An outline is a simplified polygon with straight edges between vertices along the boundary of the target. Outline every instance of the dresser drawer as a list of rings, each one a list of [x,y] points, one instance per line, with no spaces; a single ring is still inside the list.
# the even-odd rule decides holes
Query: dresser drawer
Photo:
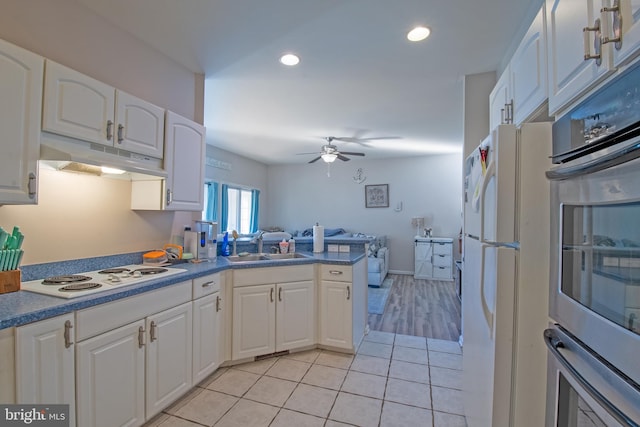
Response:
[[[451,266],[445,267],[447,266],[435,266],[434,264],[433,271],[433,278],[436,279],[451,279],[452,275],[451,274],[452,270]]]
[[[432,260],[433,265],[436,266],[440,266],[451,267],[452,262],[452,258],[451,255],[447,254],[446,255],[440,254],[434,254]]]
[[[433,245],[433,252],[434,254],[443,255],[451,255],[452,253],[452,243],[434,242]]]
[[[203,296],[212,294],[220,290],[221,286],[221,274],[219,273],[209,275],[193,279],[192,292],[194,300]]]

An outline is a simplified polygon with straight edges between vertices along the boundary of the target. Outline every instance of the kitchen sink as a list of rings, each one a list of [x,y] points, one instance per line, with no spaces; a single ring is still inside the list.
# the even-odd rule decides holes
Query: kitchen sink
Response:
[[[233,263],[262,261],[277,260],[295,259],[302,258],[307,258],[307,256],[297,253],[276,254],[262,253],[250,253],[252,254],[227,256],[227,260]]]
[[[256,254],[238,255],[234,255],[226,257],[228,261],[233,262],[244,262],[255,261],[268,260],[271,258],[268,258],[269,254],[263,253],[254,253]]]
[[[293,252],[295,253],[275,254],[269,254],[268,257],[273,260],[293,259],[302,258],[307,258],[307,256],[297,253]]]

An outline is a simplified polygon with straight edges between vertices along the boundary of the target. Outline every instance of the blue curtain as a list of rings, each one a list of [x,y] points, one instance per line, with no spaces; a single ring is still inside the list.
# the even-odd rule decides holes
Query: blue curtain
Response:
[[[258,231],[259,203],[259,199],[260,191],[255,189],[252,192],[251,219],[250,217],[250,233],[254,233]]]
[[[205,213],[206,220],[211,221],[217,222],[218,218],[218,182],[208,182],[207,185],[207,204],[206,208]]]
[[[229,188],[227,184],[222,184],[221,189],[221,216],[219,233],[223,233],[227,230],[228,224],[228,188]]]

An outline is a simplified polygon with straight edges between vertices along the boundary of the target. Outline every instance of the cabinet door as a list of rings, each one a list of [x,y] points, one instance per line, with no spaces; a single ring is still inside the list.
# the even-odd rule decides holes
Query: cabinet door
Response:
[[[75,425],[75,392],[74,369],[75,364],[73,336],[73,314],[67,314],[16,328],[16,388],[18,404],[69,404],[70,426]]]
[[[165,147],[165,168],[168,173],[166,195],[166,210],[202,211],[204,195],[203,187],[204,183],[205,153],[205,128],[198,124],[171,112],[167,112],[166,118]]]
[[[352,331],[352,287],[351,283],[345,282],[322,281],[320,291],[320,344],[353,350]]]
[[[116,119],[115,138],[117,147],[136,153],[144,154],[157,158],[163,158],[164,150],[164,109],[119,90],[116,93]]]
[[[614,57],[614,65],[618,66],[637,56],[640,51],[640,0],[620,0],[616,2],[620,5],[621,10],[622,34],[622,43],[619,44],[619,49],[614,45],[613,53]],[[614,38],[614,13],[607,13],[604,14],[612,29],[609,33],[609,38]]]
[[[233,289],[233,324],[232,359],[236,360],[275,352],[275,285],[259,285],[253,286],[237,287]]]
[[[315,344],[315,307],[314,288],[313,281],[303,281],[281,284],[277,284],[276,325],[276,351],[281,351]]]
[[[585,39],[583,35],[583,28],[594,26],[596,21],[600,16],[601,0],[547,0],[546,4],[547,18],[548,62],[548,76],[549,114],[554,115],[566,107],[591,86],[605,77],[613,71],[609,44],[602,45],[601,57],[602,61],[599,66],[595,59],[585,60]],[[595,54],[594,47],[595,33],[591,31],[588,35],[588,44],[591,54]]]
[[[45,76],[43,110],[43,130],[90,142],[113,146],[115,89],[112,87],[78,72],[51,61],[47,60]]]
[[[112,426],[139,426],[145,422],[145,354],[144,319],[130,324],[76,344],[77,425],[85,427]]]
[[[428,242],[415,242],[415,267],[414,278],[431,278],[433,265],[432,264],[433,247],[432,243]]]
[[[547,97],[547,61],[545,15],[544,4],[514,54],[510,63],[510,77],[511,93],[513,101],[513,123],[518,125],[523,122],[543,104]]]
[[[221,304],[220,291],[215,293],[198,299],[193,302],[193,384],[198,384],[217,369],[221,362],[222,335],[220,330],[221,324]]]
[[[40,152],[40,128],[44,58],[6,42],[0,40],[0,128],[2,132],[0,138],[3,154],[0,158],[0,204],[37,204],[37,185],[38,163]]]
[[[149,419],[159,412],[165,407],[191,388],[192,384],[192,302],[184,304],[146,318],[146,325],[148,342],[146,360],[146,418]]]
[[[508,120],[511,108],[510,78],[509,68],[507,67],[496,83],[489,97],[490,111],[490,130],[501,124],[509,123]]]

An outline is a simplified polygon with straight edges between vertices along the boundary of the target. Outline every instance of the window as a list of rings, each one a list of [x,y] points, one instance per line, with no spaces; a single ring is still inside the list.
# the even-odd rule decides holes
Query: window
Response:
[[[204,187],[205,199],[205,208],[202,216],[204,220],[213,221],[217,221],[220,217],[220,232],[236,230],[241,234],[248,234],[256,232],[258,228],[259,202],[259,190],[253,189],[242,188],[238,186],[223,184],[218,192],[218,182],[207,182]],[[221,201],[218,203],[219,197]]]

